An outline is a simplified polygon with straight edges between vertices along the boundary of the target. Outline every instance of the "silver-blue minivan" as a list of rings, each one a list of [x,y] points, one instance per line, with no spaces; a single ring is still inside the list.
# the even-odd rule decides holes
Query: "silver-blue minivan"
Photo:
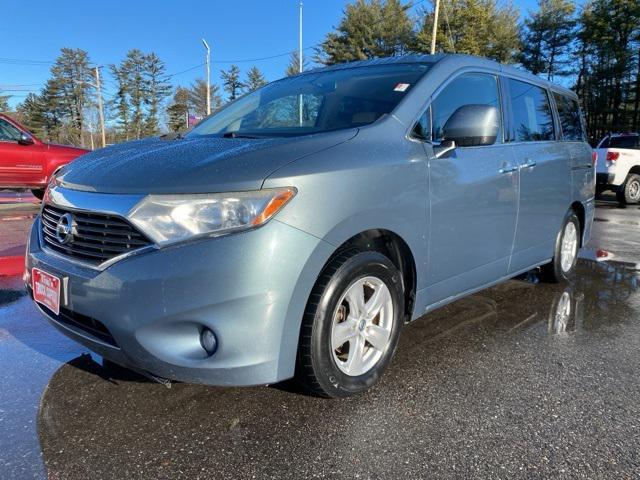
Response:
[[[575,93],[515,69],[480,58],[456,55],[394,57],[332,66],[278,80],[233,102],[201,122],[186,135],[170,135],[112,146],[86,155],[62,171],[49,186],[29,239],[25,276],[27,287],[43,314],[63,332],[110,361],[157,378],[218,385],[270,384],[294,377],[316,394],[335,398],[351,395],[372,387],[390,363],[403,325],[438,307],[536,267],[551,281],[567,280],[574,271],[578,250],[589,238],[594,212],[594,166]]]

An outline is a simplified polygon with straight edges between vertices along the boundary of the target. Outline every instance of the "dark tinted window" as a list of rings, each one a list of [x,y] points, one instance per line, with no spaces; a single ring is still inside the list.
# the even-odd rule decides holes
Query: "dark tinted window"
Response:
[[[273,82],[235,101],[198,124],[187,136],[219,135],[230,133],[263,136],[285,136],[309,134],[332,130],[357,127],[372,123],[383,115],[391,112],[429,69],[429,64],[398,64],[338,69],[300,75]]]
[[[442,90],[431,104],[432,112],[432,137],[434,141],[443,141],[443,127],[451,115],[459,108],[465,105],[474,104],[490,105],[500,109],[499,95],[496,76],[488,74],[473,73],[469,74],[465,74],[455,79]],[[502,138],[501,129],[498,135],[498,143]]]
[[[18,141],[20,138],[20,131],[15,127],[8,122],[0,118],[0,141]]]
[[[512,110],[512,126],[515,137],[514,141],[542,141],[554,139],[554,128],[550,105],[546,90],[532,84],[511,79],[508,79]]]
[[[554,92],[554,96],[559,116],[562,129],[563,139],[569,141],[586,141],[586,136],[584,131],[578,102],[571,98],[565,96],[558,93]]]
[[[640,149],[640,136],[634,135],[626,135],[628,136],[611,137],[604,140],[599,148],[607,148]]]
[[[414,128],[413,133],[414,137],[422,140],[431,141],[431,111],[429,107],[420,118]]]

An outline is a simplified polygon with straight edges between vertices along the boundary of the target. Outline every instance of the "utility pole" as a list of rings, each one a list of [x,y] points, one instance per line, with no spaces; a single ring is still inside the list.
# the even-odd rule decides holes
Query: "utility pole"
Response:
[[[101,89],[100,76],[99,67],[96,66],[94,70],[95,74],[96,84],[96,92],[98,99],[98,105],[101,134],[102,147],[104,148],[106,145],[106,139],[104,119],[103,104],[102,94]],[[93,136],[92,141],[93,143]]]
[[[298,49],[299,57],[299,73],[303,72],[303,56],[302,47],[302,26],[303,8],[303,4],[302,0],[299,3],[299,51]],[[303,120],[303,98],[301,93],[298,98],[299,112],[299,125],[302,126]]]
[[[302,47],[302,27],[303,7],[303,3],[301,0],[299,3],[299,73],[303,72],[303,56]]]
[[[436,42],[437,29],[438,23],[439,8],[440,4],[440,0],[436,0],[435,6],[434,19],[431,42],[431,50],[430,52],[432,55],[435,54]]]
[[[211,109],[210,86],[210,48],[208,44],[204,38],[202,38],[202,42],[207,52],[206,55],[206,74],[207,88],[206,97],[207,111],[207,115],[211,115]]]

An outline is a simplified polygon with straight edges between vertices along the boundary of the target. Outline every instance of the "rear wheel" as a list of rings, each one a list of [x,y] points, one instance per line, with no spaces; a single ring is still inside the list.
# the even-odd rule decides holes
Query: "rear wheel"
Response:
[[[40,200],[42,200],[44,196],[45,192],[45,190],[43,189],[32,189],[31,192],[34,196]]]
[[[556,240],[554,256],[551,262],[542,267],[542,275],[544,280],[555,283],[568,280],[571,278],[575,270],[580,242],[580,222],[574,211],[570,210],[565,216],[562,228],[558,234]]]
[[[629,174],[626,179],[625,183],[621,185],[618,189],[616,193],[618,202],[624,205],[629,204],[635,204],[640,202],[640,175],[636,174]]]
[[[345,397],[362,392],[376,383],[389,364],[396,348],[404,318],[404,299],[401,274],[389,259],[380,253],[353,250],[335,256],[325,268],[319,278],[309,299],[301,330],[296,378],[311,392],[321,396],[334,398]]]

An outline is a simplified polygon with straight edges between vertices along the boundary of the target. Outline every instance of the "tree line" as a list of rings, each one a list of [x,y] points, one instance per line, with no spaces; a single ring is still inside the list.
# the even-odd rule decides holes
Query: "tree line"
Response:
[[[436,43],[438,52],[472,54],[519,66],[547,79],[561,83],[575,90],[580,97],[592,142],[610,131],[640,130],[640,2],[636,0],[589,0],[579,9],[571,0],[540,0],[536,10],[527,13],[521,22],[520,12],[510,3],[500,3],[496,0],[441,0]],[[113,142],[186,129],[188,113],[201,117],[206,115],[206,83],[201,78],[186,86],[174,86],[163,62],[156,54],[132,49],[119,64],[108,66],[109,79],[116,92],[107,101],[109,141]],[[325,65],[377,57],[429,52],[434,18],[433,8],[425,7],[412,12],[410,3],[404,4],[399,0],[356,0],[346,6],[339,24],[316,48],[312,58],[303,57],[304,69],[311,63]],[[56,141],[87,145],[87,130],[95,130],[95,81],[88,53],[80,49],[64,48],[51,70],[51,76],[40,93],[29,95],[17,109],[22,120],[37,133]],[[221,85],[212,85],[210,92],[212,111],[268,82],[255,65],[244,74],[236,64],[221,72]],[[293,52],[284,75],[296,75],[299,69],[299,53]],[[0,111],[4,109],[0,96]]]

